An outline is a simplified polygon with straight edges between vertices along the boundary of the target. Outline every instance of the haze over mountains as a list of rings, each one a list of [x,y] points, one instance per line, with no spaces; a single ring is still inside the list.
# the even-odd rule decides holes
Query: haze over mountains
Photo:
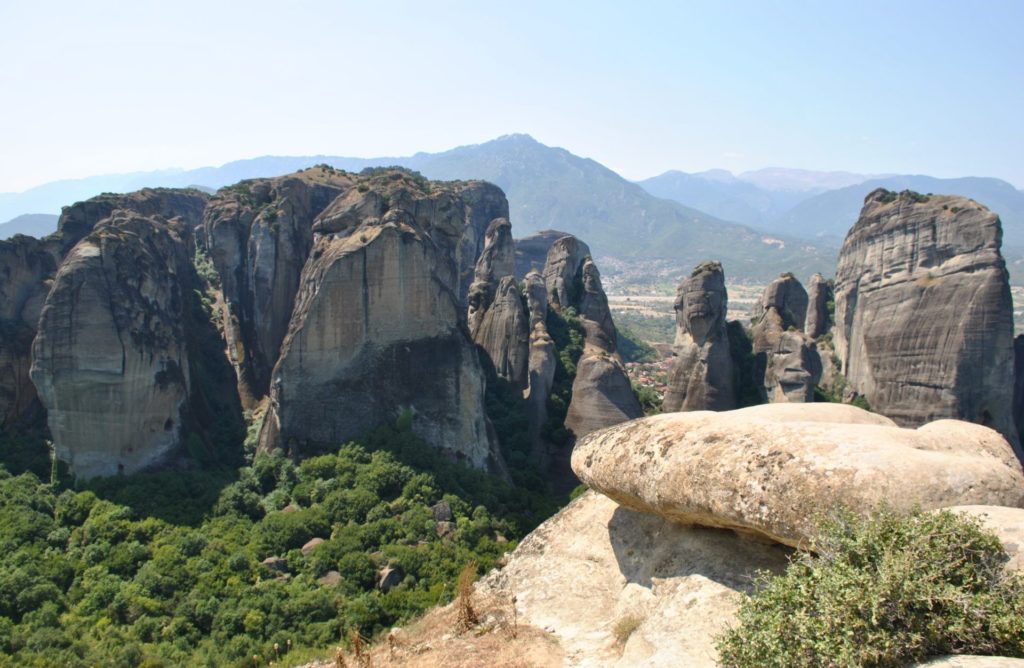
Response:
[[[866,194],[877,187],[968,195],[1001,215],[1008,249],[1024,248],[1024,194],[1006,182],[990,178],[939,179],[925,176],[878,175],[771,168],[736,174],[719,169],[696,173],[672,171],[634,184],[597,162],[518,134],[438,153],[420,153],[405,157],[356,158],[341,156],[267,156],[190,170],[166,170],[102,176],[52,182],[21,193],[0,193],[0,221],[33,213],[37,215],[0,225],[0,239],[19,233],[41,235],[53,230],[61,207],[103,192],[128,192],[147,186],[219,188],[242,179],[280,175],[323,162],[355,173],[371,166],[400,165],[419,171],[430,179],[450,180],[475,178],[491,181],[506,191],[519,236],[554,227],[587,239],[596,255],[623,259],[667,260],[671,266],[686,268],[708,259],[721,260],[730,279],[764,281],[790,270],[803,277],[817,271],[831,275],[839,245],[855,219]]]

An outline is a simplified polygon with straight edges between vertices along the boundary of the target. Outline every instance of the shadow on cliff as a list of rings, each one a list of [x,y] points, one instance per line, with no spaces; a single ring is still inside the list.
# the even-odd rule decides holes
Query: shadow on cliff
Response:
[[[784,569],[791,550],[780,545],[760,542],[740,536],[729,530],[677,525],[657,515],[637,512],[618,506],[608,524],[609,539],[620,571],[627,581],[649,589],[653,588],[655,579],[676,578],[698,575],[733,589],[749,592],[753,589],[755,571],[762,570],[780,572]]]

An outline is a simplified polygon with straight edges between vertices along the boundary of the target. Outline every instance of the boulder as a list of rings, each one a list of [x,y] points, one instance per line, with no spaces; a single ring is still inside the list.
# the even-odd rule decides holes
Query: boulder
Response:
[[[301,551],[304,556],[310,555],[318,547],[325,542],[325,539],[318,537],[314,537],[307,542],[302,546]]]
[[[836,273],[835,349],[850,390],[865,396],[872,408],[904,426],[916,426],[941,418],[954,418],[991,426],[1017,445],[1018,439],[1012,416],[1014,352],[1012,306],[1006,266],[1000,251],[1002,232],[999,217],[977,202],[961,197],[890,192],[880,188],[867,196],[859,218],[845,238]]]
[[[478,584],[479,591],[513,599],[520,623],[547,629],[565,652],[567,666],[716,666],[715,637],[735,623],[735,613],[745,594],[751,590],[754,572],[761,570],[780,572],[785,568],[787,549],[752,541],[727,531],[678,525],[655,515],[634,512],[590,490],[528,535],[510,556],[504,569],[492,571]]]
[[[261,561],[262,566],[272,571],[279,572],[286,572],[288,568],[287,561],[285,558],[278,556],[270,556]]]
[[[676,332],[673,350],[675,357],[669,372],[668,386],[663,403],[663,412],[703,410],[730,410],[736,407],[736,394],[734,384],[734,369],[731,356],[726,322],[727,306],[727,294],[723,270],[718,262],[700,264],[678,287],[675,302]]]
[[[816,517],[835,503],[865,514],[884,504],[896,510],[982,504],[1018,507],[1024,505],[1024,473],[1009,444],[998,433],[981,425],[942,419],[914,430],[897,427],[890,419],[843,404],[770,404],[726,412],[697,412],[664,414],[630,422],[596,432],[578,442],[572,456],[572,468],[583,482],[625,506],[682,523],[735,529],[794,546],[805,546],[812,539]]]
[[[950,507],[946,509],[956,513],[964,513],[981,519],[984,526],[998,536],[1010,558],[1005,567],[1010,570],[1024,572],[1024,509],[1013,507],[981,505],[965,505]]]
[[[450,504],[445,501],[441,501],[431,507],[431,510],[434,520],[439,522],[443,521],[447,521],[449,522],[454,520],[454,516]]]
[[[378,573],[378,577],[377,586],[380,591],[386,593],[401,583],[405,576],[403,569],[398,566],[388,566],[381,569]]]
[[[333,570],[329,570],[324,575],[317,579],[318,584],[329,587],[335,586],[341,583],[343,579],[339,571]]]
[[[1017,658],[971,655],[960,655],[939,658],[915,665],[919,668],[1024,668],[1024,659]]]
[[[829,306],[831,302],[834,309],[834,295],[831,282],[825,279],[819,272],[811,277],[808,290],[808,305],[805,323],[802,329],[809,338],[816,339],[826,333],[831,328],[831,315]]]

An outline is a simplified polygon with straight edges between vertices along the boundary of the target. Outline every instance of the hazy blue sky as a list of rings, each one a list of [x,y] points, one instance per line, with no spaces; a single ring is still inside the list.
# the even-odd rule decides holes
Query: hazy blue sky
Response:
[[[736,171],[775,165],[816,169],[998,176],[1024,188],[1024,1],[961,2],[504,2],[194,2],[190,0],[121,2],[0,0],[0,191],[13,191],[58,178],[176,166],[191,167],[268,154],[402,155],[420,150],[437,151],[518,131],[600,161],[630,178],[643,178],[673,168],[694,171],[719,166]]]

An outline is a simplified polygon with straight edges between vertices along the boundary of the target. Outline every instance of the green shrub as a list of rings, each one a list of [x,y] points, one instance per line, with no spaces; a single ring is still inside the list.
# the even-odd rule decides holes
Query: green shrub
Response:
[[[977,519],[948,512],[913,512],[906,516],[883,510],[866,519],[844,511],[823,522],[812,552],[795,555],[783,576],[760,575],[757,592],[743,603],[738,614],[739,626],[725,633],[717,642],[722,666],[904,666],[935,655],[958,654],[1024,656],[1024,577],[1002,570],[1008,558],[997,537],[983,530]]]

